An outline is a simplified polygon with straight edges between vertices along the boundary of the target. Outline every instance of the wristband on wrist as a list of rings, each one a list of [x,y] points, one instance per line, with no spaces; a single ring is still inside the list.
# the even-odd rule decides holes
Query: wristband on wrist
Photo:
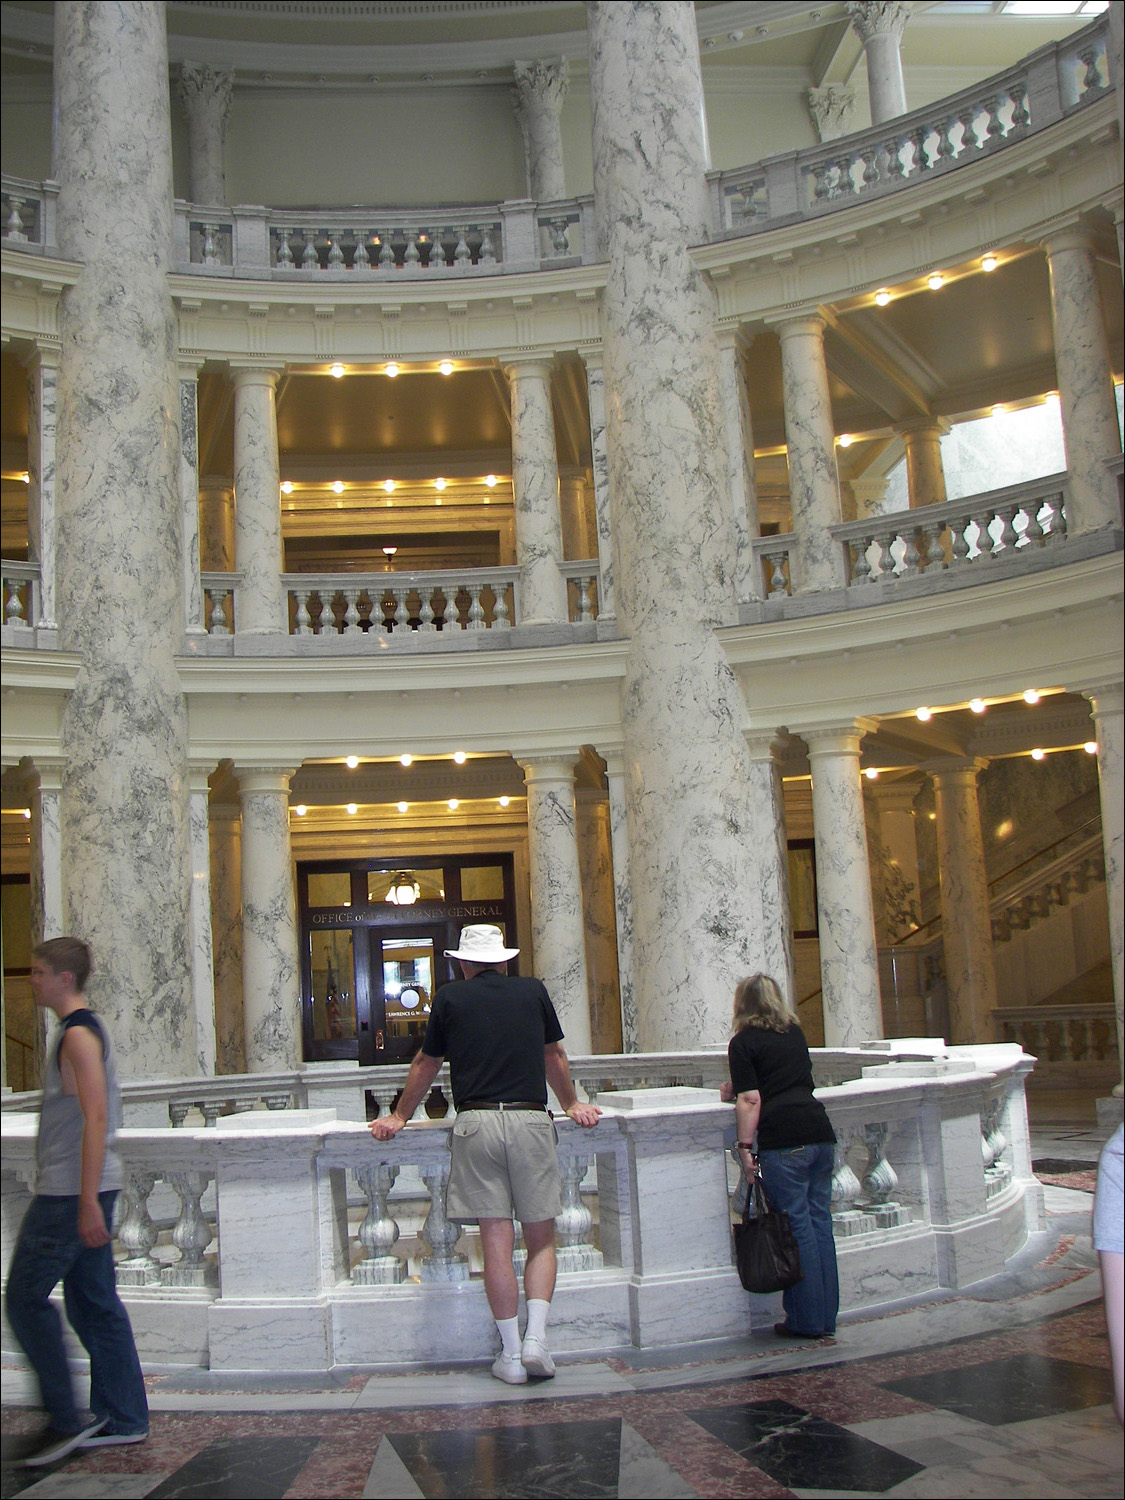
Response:
[[[750,1150],[753,1154],[754,1147],[752,1142],[737,1142],[738,1149],[743,1149]]]

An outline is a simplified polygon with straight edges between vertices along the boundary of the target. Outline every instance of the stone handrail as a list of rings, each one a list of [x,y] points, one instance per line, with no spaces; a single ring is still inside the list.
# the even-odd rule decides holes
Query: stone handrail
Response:
[[[994,943],[1009,940],[1015,931],[1030,927],[1037,918],[1048,916],[1052,910],[1068,904],[1072,896],[1083,894],[1091,884],[1105,881],[1104,844],[1099,824],[1097,831],[1069,847],[1063,854],[1007,885],[990,898],[990,913]]]
[[[995,1039],[999,1042],[1017,1044],[1037,1059],[1037,1071],[1043,1075],[1039,1081],[1059,1086],[1064,1081],[1093,1088],[1112,1087],[1121,1077],[1115,1009],[1111,1000],[1105,1003],[1048,1004],[998,1008],[992,1011]]]

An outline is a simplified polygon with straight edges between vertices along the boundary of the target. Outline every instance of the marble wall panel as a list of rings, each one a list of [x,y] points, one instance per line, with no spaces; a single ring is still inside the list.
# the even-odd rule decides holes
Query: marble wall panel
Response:
[[[28,386],[28,424],[27,451],[29,480],[27,497],[29,558],[40,566],[39,617],[34,623],[41,629],[56,629],[56,558],[57,536],[56,455],[57,433],[57,358],[53,352],[38,349],[30,363]]]

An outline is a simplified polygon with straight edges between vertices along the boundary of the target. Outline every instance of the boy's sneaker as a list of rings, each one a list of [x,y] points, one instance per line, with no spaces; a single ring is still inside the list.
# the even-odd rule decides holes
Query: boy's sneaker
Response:
[[[519,1353],[508,1355],[502,1352],[492,1363],[491,1372],[494,1377],[510,1385],[517,1385],[526,1384],[528,1377],[528,1373],[523,1364]]]
[[[41,1435],[34,1449],[20,1460],[22,1467],[40,1467],[56,1463],[84,1444],[106,1425],[108,1418],[96,1418],[88,1414],[81,1428],[74,1432],[64,1433],[52,1427],[47,1428]]]
[[[105,1446],[119,1446],[137,1444],[146,1441],[149,1436],[149,1429],[134,1431],[121,1431],[108,1421],[100,1431],[85,1439],[81,1444],[82,1448],[93,1448]]]
[[[524,1338],[522,1348],[521,1361],[527,1375],[542,1379],[552,1378],[556,1372],[556,1367],[545,1340],[534,1336]]]

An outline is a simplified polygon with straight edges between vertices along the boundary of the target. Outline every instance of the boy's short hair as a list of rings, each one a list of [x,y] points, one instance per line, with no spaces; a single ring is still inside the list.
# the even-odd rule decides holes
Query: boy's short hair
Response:
[[[35,946],[32,956],[45,962],[56,975],[65,972],[70,972],[74,975],[75,989],[80,992],[84,990],[93,965],[91,950],[83,940],[69,935],[47,940]]]

